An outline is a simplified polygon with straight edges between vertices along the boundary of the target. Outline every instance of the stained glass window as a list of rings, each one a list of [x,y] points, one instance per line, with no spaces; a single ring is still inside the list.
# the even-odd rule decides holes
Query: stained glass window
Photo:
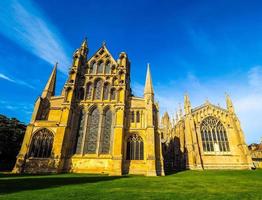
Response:
[[[84,133],[85,119],[85,114],[82,110],[79,115],[78,125],[77,134],[77,141],[75,153],[78,154],[80,154],[81,153],[82,143]]]
[[[100,146],[101,145],[100,149],[101,153],[106,154],[108,154],[110,150],[110,143],[112,128],[112,113],[110,109],[109,109],[105,112],[104,119],[104,123],[102,127],[101,140]]]
[[[106,74],[110,74],[111,69],[110,66],[110,62],[107,62],[107,63],[105,67],[105,72]]]
[[[99,130],[100,114],[98,108],[95,108],[90,114],[88,119],[87,134],[87,139],[84,151],[84,153],[96,153],[97,146],[98,128]]]
[[[38,131],[34,134],[32,139],[31,144],[29,155],[30,157],[41,158],[47,158],[51,156],[51,152],[52,150],[54,137],[52,133],[52,132],[45,128]]]
[[[97,69],[97,73],[99,73],[99,74],[103,73],[104,67],[104,63],[102,62],[100,62]]]
[[[134,134],[128,138],[127,142],[127,146],[126,159],[129,160],[143,160],[144,158],[144,145],[143,140],[139,135],[135,134]]]
[[[227,137],[226,130],[220,120],[219,120],[214,117],[207,117],[202,121],[200,129],[201,129],[201,135],[203,147],[204,152],[215,152],[213,151],[220,152],[230,152],[228,139]]]
[[[104,100],[108,100],[109,98],[110,87],[108,83],[107,82],[104,86],[103,94],[103,98]]]
[[[102,85],[102,80],[100,80],[102,79],[98,80],[95,82],[95,86],[94,91],[95,89],[94,94],[94,99],[101,99],[101,95]]]
[[[86,87],[86,99],[91,99],[92,95],[92,87],[91,83],[88,83]]]
[[[116,100],[116,91],[113,87],[111,90],[111,100]]]

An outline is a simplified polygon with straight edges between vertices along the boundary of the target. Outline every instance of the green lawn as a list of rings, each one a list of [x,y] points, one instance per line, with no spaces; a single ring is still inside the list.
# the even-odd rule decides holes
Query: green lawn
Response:
[[[23,199],[27,200],[36,199],[46,199],[50,200],[59,199],[75,199],[73,200],[84,199],[86,200],[93,199],[99,200],[104,199],[132,199],[136,200],[141,199],[199,199],[203,200],[210,199],[262,199],[262,170],[257,170],[253,171],[185,171],[163,177],[124,176],[118,177],[97,175],[77,174],[39,175],[16,175],[0,174],[0,199]]]

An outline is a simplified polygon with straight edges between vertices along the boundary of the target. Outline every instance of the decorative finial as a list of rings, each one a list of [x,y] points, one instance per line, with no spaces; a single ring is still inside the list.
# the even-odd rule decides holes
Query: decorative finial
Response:
[[[104,40],[102,43],[103,48],[104,47],[106,46],[106,42]]]

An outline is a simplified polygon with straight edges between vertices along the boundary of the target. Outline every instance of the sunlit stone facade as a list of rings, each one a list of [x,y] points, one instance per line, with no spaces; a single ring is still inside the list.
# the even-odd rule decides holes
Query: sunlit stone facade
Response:
[[[158,106],[155,102],[150,70],[148,65],[144,93],[144,97],[136,97],[132,95],[130,84],[130,62],[126,53],[121,51],[117,60],[112,57],[105,44],[91,57],[88,57],[88,50],[87,41],[84,41],[81,46],[74,52],[72,64],[69,71],[67,80],[60,96],[55,96],[56,65],[51,75],[42,94],[36,101],[30,124],[28,125],[22,146],[18,156],[16,164],[12,171],[17,173],[22,172],[37,173],[42,172],[63,172],[106,173],[111,175],[134,174],[141,174],[151,176],[164,175],[163,164],[161,149],[160,135],[158,131]]]
[[[236,115],[230,97],[226,95],[227,110],[207,102],[201,106],[192,109],[188,94],[185,95],[184,104],[184,112],[181,110],[178,112],[174,121],[170,120],[168,113],[165,113],[161,121],[161,131],[163,154],[165,162],[165,170],[184,169],[251,169],[253,165],[251,160],[250,153],[246,144],[243,131],[242,131],[239,120]]]
[[[130,86],[130,62],[126,53],[122,51],[116,61],[112,56],[104,43],[93,56],[89,57],[87,41],[85,40],[80,47],[74,52],[72,64],[69,70],[68,77],[60,96],[55,96],[56,72],[58,66],[55,66],[47,83],[40,97],[36,100],[34,110],[23,141],[13,172],[18,173],[72,172],[81,173],[104,173],[112,175],[135,174],[141,174],[150,176],[165,175],[165,170],[186,169],[247,169],[251,167],[251,160],[239,121],[235,113],[230,99],[227,95],[227,110],[207,103],[192,110],[188,95],[185,98],[185,115],[180,111],[176,122],[171,122],[167,113],[163,117],[159,125],[159,108],[154,99],[154,93],[150,70],[148,65],[143,97],[136,97],[132,94]]]

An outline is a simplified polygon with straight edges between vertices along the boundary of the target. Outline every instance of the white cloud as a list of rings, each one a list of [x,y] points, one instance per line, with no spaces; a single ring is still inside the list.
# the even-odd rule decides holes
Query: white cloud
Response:
[[[68,55],[68,47],[57,29],[52,24],[43,13],[37,6],[37,5],[29,0],[28,1],[16,0],[2,0],[0,3],[0,33],[16,43],[26,50],[53,65],[57,60],[60,64],[59,67],[62,72],[66,73],[68,68],[70,64],[70,55]]]
[[[255,142],[259,142],[262,135],[262,125],[261,121],[262,105],[262,66],[254,66],[245,74],[237,74],[228,78],[220,78],[208,80],[206,79],[202,80],[200,79],[192,73],[188,73],[186,78],[163,84],[163,83],[155,85],[156,100],[160,102],[160,113],[162,114],[167,110],[171,116],[174,116],[175,111],[178,110],[179,103],[183,103],[183,97],[185,93],[188,93],[193,107],[201,105],[208,99],[211,103],[225,107],[225,92],[229,93],[233,101],[236,112],[241,122],[242,127],[246,136],[248,143]],[[243,77],[245,78],[238,78]]]
[[[12,82],[16,82],[12,79],[11,79],[5,75],[0,73],[0,78],[2,78],[2,79]]]
[[[15,80],[1,73],[0,74],[0,79],[3,79],[13,83],[25,86],[32,89],[34,89],[36,88],[26,82],[21,80]]]
[[[30,116],[31,112],[32,114],[33,108],[33,104],[30,104],[22,102],[15,102],[9,101],[9,102],[2,100],[0,100],[0,107],[3,108],[7,109],[13,112],[17,112],[18,111],[20,113],[24,113],[26,117],[27,116]]]

